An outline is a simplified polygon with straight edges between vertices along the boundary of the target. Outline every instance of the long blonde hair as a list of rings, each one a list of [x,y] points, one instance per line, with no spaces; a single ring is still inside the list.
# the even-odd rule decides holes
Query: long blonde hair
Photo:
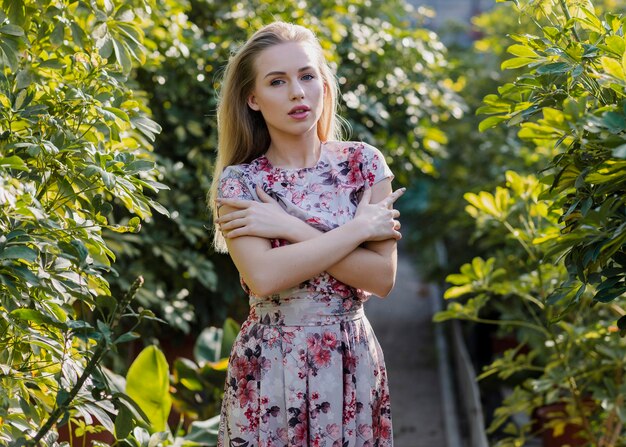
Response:
[[[316,50],[318,57],[318,65],[326,90],[323,101],[323,110],[317,125],[317,135],[321,141],[339,139],[340,121],[337,112],[337,97],[338,87],[337,82],[324,56],[322,48],[316,36],[305,27],[284,22],[274,22],[260,29],[231,56],[225,69],[219,97],[217,113],[218,135],[217,157],[215,163],[211,188],[207,200],[214,220],[218,217],[215,203],[220,175],[226,166],[249,162],[265,153],[270,145],[270,135],[261,113],[248,108],[247,100],[254,87],[256,75],[254,64],[257,56],[264,50],[275,45],[291,42],[304,42],[309,44]],[[227,252],[225,241],[218,227],[214,223],[214,247],[217,252]]]

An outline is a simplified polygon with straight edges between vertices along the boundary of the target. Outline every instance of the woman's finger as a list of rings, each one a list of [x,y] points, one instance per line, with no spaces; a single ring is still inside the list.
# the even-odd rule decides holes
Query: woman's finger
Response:
[[[403,195],[406,190],[406,188],[401,188],[393,192],[383,200],[383,204],[387,206],[387,207],[391,207],[395,202],[395,201]]]
[[[372,191],[371,193],[371,188],[367,187],[366,186],[363,192],[362,197],[359,203],[362,203],[369,204],[370,202]]]
[[[237,219],[221,224],[220,227],[223,230],[233,230],[237,228],[243,227],[247,224],[247,220],[245,219]]]
[[[229,206],[236,208],[243,209],[250,207],[256,201],[250,200],[241,199],[223,198],[217,198],[216,203],[217,207],[224,206],[224,205]]]
[[[269,203],[276,202],[276,200],[269,195],[259,184],[257,184],[255,189],[260,200],[265,203]]]
[[[238,211],[232,211],[228,213],[224,214],[215,220],[216,223],[219,224],[225,223],[236,219],[246,218],[247,211],[245,210],[240,210]]]
[[[395,219],[399,218],[400,216],[400,211],[396,209],[393,209],[392,213],[392,217]]]
[[[394,230],[400,230],[401,228],[401,222],[400,222],[396,220],[394,222]]]

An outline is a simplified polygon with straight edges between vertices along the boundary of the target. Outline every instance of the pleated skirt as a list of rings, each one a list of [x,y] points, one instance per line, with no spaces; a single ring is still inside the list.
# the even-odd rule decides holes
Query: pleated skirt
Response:
[[[358,303],[346,312],[329,314],[323,312],[329,306],[317,306],[311,302],[296,300],[296,302],[253,307],[238,336],[231,352],[222,406],[218,447],[389,447],[393,445],[391,412],[386,370],[382,351],[362,308],[362,303]]]

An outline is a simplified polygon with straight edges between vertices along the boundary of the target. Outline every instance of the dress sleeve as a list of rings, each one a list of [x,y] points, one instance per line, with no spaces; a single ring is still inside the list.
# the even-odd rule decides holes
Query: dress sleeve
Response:
[[[223,171],[218,182],[217,197],[220,198],[226,198],[239,199],[254,200],[250,187],[249,182],[247,182],[244,174],[238,166],[227,166]]]
[[[386,162],[384,157],[380,150],[368,144],[364,143],[363,152],[362,150],[363,158],[362,172],[365,179],[369,184],[370,187],[379,182],[390,177],[393,181],[394,176]]]

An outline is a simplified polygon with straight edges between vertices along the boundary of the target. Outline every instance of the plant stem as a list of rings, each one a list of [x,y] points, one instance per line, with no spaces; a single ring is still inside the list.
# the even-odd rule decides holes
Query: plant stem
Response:
[[[106,341],[102,338],[98,343],[92,357],[78,380],[69,393],[66,400],[61,405],[57,406],[43,426],[39,430],[32,440],[27,441],[26,446],[36,446],[39,442],[50,430],[53,426],[68,408],[69,404],[79,392],[87,378],[93,373],[97,365],[106,351]]]
[[[40,428],[35,437],[30,440],[26,441],[26,447],[32,447],[36,446],[68,409],[71,403],[81,389],[88,377],[92,375],[102,358],[109,348],[106,338],[103,336],[98,342],[94,351],[92,358],[90,359],[78,380],[68,394],[67,398],[58,406],[53,411],[44,425]],[[122,314],[139,289],[143,284],[143,277],[139,276],[132,285],[128,292],[124,296],[115,311],[112,318],[110,328],[114,329],[119,322]]]
[[[559,0],[560,5],[567,20],[568,22],[572,18],[566,3],[565,0]],[[572,25],[572,32],[574,37],[577,42],[580,42],[580,38],[574,25]]]
[[[480,323],[499,325],[509,325],[523,327],[535,330],[549,336],[550,334],[547,330],[540,326],[530,323],[523,321],[511,320],[513,321],[505,321],[489,319],[479,318],[467,318],[468,320]]]

